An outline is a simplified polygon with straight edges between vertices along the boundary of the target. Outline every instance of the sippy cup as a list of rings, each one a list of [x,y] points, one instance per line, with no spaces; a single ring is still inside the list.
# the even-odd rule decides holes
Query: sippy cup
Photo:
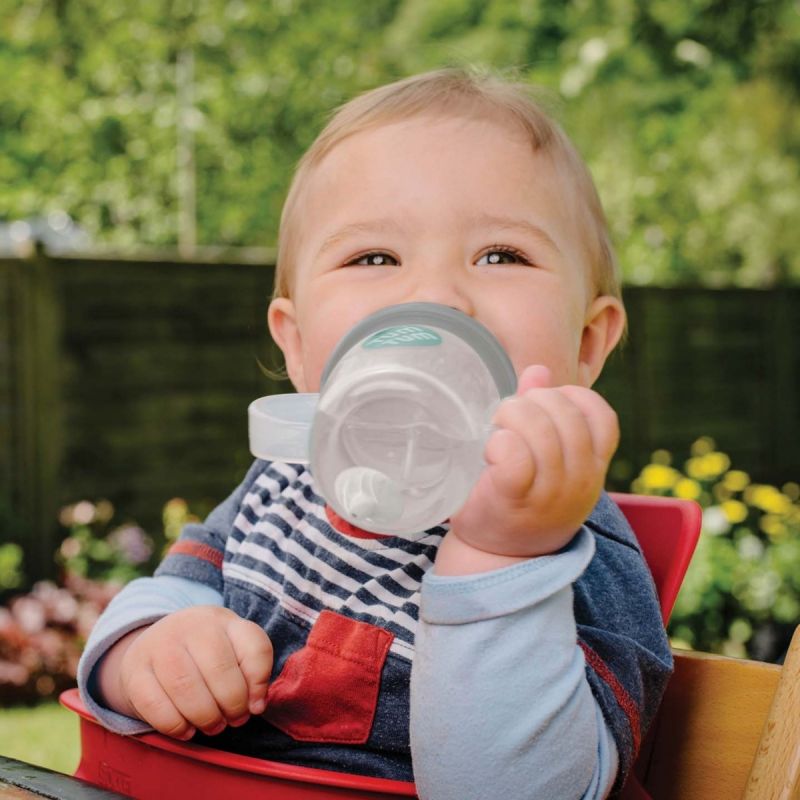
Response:
[[[337,514],[363,530],[406,537],[444,522],[464,504],[482,469],[484,443],[493,429],[490,419],[500,401],[516,390],[516,375],[508,355],[488,329],[460,311],[435,303],[408,303],[383,308],[355,325],[334,348],[323,371],[319,393],[284,394],[258,398],[248,407],[250,452],[261,459],[309,464],[318,490]]]

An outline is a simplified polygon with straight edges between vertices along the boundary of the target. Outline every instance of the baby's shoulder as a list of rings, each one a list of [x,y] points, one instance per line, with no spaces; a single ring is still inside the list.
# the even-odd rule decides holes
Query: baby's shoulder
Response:
[[[604,492],[585,524],[595,538],[595,554],[584,573],[575,584],[576,598],[580,605],[580,599],[584,594],[597,600],[602,600],[601,604],[608,611],[612,606],[619,608],[628,603],[638,604],[642,608],[646,605],[655,617],[661,620],[654,583],[642,550],[635,534],[620,507]]]

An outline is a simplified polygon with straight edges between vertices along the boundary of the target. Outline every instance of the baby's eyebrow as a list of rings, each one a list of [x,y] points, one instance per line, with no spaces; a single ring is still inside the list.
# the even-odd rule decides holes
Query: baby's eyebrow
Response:
[[[539,240],[560,255],[561,251],[553,239],[544,228],[524,218],[516,218],[486,214],[471,216],[466,222],[465,227],[472,228],[486,227],[501,230],[517,231]]]
[[[402,230],[402,226],[395,220],[387,217],[348,224],[335,231],[324,240],[318,251],[317,256],[321,255],[341,241],[351,236],[358,235],[366,233],[371,234],[379,234],[396,233]]]

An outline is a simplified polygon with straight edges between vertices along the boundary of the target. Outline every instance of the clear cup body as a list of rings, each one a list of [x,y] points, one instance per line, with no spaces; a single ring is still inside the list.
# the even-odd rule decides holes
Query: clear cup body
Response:
[[[370,336],[349,349],[334,366],[321,392],[311,430],[310,445],[311,470],[320,491],[337,514],[368,531],[401,536],[421,532],[445,521],[464,504],[484,465],[482,454],[491,417],[501,398],[495,380],[481,357],[460,337],[435,325],[415,326],[399,326]]]

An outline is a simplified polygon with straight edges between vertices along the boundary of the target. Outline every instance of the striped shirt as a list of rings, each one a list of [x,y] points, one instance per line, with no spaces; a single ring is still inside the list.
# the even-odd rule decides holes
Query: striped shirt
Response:
[[[339,522],[327,507],[323,498],[314,492],[309,471],[305,467],[275,462],[265,469],[245,496],[226,543],[222,572],[224,581],[276,599],[282,610],[311,626],[325,609],[387,629],[394,635],[391,652],[410,661],[413,657],[414,634],[419,614],[419,593],[422,577],[432,566],[436,551],[448,526],[443,525],[408,538],[371,538],[339,532],[332,523]]]

